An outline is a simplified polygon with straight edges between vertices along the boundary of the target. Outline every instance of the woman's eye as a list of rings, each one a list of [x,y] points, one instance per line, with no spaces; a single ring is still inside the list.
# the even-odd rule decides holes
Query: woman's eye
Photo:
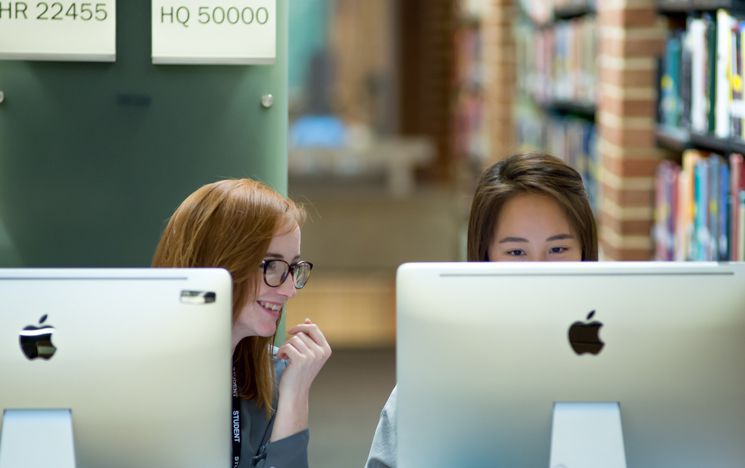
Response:
[[[267,268],[267,272],[270,273],[276,273],[280,271],[280,266],[279,262],[272,262],[268,264]]]
[[[564,253],[569,250],[568,247],[554,247],[550,248],[550,253],[553,254],[560,254]]]
[[[513,249],[515,250],[510,250],[506,252],[508,256],[519,257],[517,256],[522,256],[526,255],[525,251],[521,249]]]

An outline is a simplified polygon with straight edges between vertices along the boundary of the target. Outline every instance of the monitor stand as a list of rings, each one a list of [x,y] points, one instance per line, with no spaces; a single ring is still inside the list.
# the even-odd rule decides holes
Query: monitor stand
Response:
[[[71,410],[67,409],[30,409],[22,410],[4,410],[2,430],[0,434],[0,468],[25,468],[38,467],[75,468],[76,464],[74,451]]]
[[[605,468],[626,468],[626,463],[619,402],[554,402],[551,442],[550,468],[596,468],[601,466]]]

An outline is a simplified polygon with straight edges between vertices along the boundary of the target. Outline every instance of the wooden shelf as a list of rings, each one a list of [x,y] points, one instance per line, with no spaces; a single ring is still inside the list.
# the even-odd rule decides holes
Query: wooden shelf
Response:
[[[569,114],[588,119],[594,120],[596,111],[596,104],[589,102],[585,102],[561,100],[552,100],[550,101],[540,103],[541,107],[546,111],[564,114]]]
[[[595,14],[596,11],[594,6],[589,2],[586,3],[555,8],[553,12],[553,17],[554,21],[565,20],[581,17],[586,15]]]
[[[565,21],[582,17],[596,14],[596,8],[590,1],[584,4],[563,6],[555,8],[551,13],[551,17],[543,21],[540,21],[530,16],[528,13],[523,16],[532,23],[537,29],[546,29],[554,27],[559,22]]]
[[[691,142],[693,147],[701,149],[725,154],[736,153],[741,153],[745,154],[745,141],[734,138],[719,138],[711,135],[692,133],[691,136]]]
[[[681,152],[692,147],[689,132],[685,130],[676,128],[667,128],[663,126],[658,126],[655,133],[656,141],[658,146],[677,152]]]
[[[686,149],[693,148],[727,155],[731,153],[740,153],[745,154],[745,141],[738,138],[721,138],[708,134],[689,132],[683,129],[674,129],[658,127],[655,134],[657,143],[661,147],[680,152]]]
[[[705,11],[713,11],[720,8],[731,9],[743,9],[745,6],[744,4],[735,0],[657,0],[657,9],[659,13],[666,14],[676,15],[680,14],[685,15],[692,12]]]

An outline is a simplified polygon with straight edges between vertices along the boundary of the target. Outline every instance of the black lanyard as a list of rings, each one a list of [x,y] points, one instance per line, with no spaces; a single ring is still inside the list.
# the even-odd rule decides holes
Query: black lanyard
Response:
[[[232,376],[232,414],[231,421],[233,438],[232,436],[233,458],[233,468],[238,468],[240,463],[241,449],[241,426],[240,421],[241,417],[240,412],[240,400],[238,396],[237,382],[234,368],[233,367]]]
[[[242,439],[241,428],[241,405],[237,387],[237,381],[235,371],[233,367],[232,376],[232,409],[231,422],[233,437],[232,436],[233,458],[233,468],[238,468],[240,464]],[[272,410],[271,415],[262,437],[257,455],[251,459],[254,465],[266,457],[266,449],[268,442],[269,431],[273,424],[276,411]]]

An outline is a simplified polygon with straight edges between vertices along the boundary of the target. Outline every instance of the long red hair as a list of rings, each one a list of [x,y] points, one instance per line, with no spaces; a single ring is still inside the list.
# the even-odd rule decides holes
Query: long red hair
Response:
[[[302,208],[260,182],[245,178],[223,180],[202,186],[186,198],[171,216],[161,237],[152,261],[152,267],[217,267],[226,269],[232,275],[232,320],[236,321],[238,313],[247,302],[255,300],[260,279],[260,265],[266,254],[271,240],[275,235],[285,233],[302,224],[306,215]],[[271,357],[271,348],[275,338],[254,336],[243,339],[237,346],[233,356],[239,394],[242,398],[254,400],[269,413],[274,390],[274,370]]]

